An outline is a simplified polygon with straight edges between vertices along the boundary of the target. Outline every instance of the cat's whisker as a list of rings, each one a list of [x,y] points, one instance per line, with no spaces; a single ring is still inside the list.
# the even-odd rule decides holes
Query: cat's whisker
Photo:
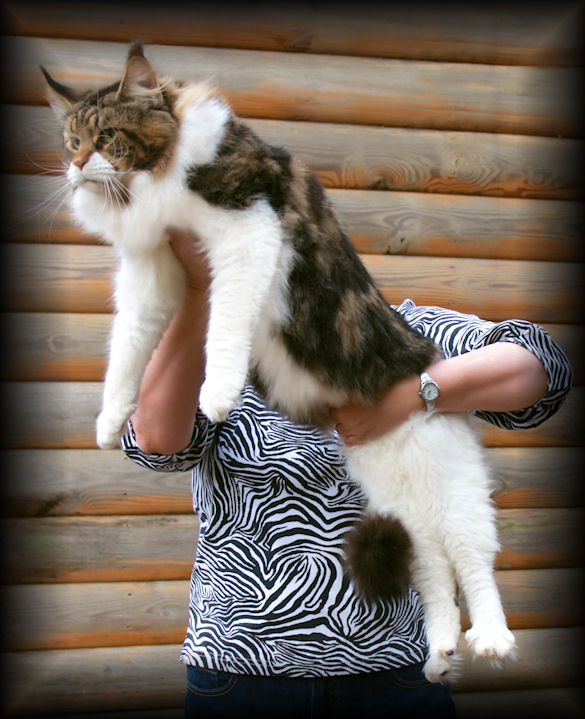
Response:
[[[129,195],[129,190],[125,185],[116,175],[112,175],[108,180],[108,191],[112,199],[120,210],[126,206]]]
[[[25,153],[26,162],[41,171],[36,174],[49,175],[62,175],[68,164],[66,160],[61,156],[59,156],[59,164],[51,165],[44,165],[32,156],[30,152]]]
[[[19,199],[8,205],[16,207],[16,210],[21,218],[10,223],[6,227],[7,233],[14,232],[38,218],[38,226],[36,231],[41,232],[40,224],[48,223],[48,238],[50,238],[56,218],[62,207],[69,198],[71,190],[70,186],[60,178],[55,176],[56,183],[61,180],[60,184],[54,187],[45,198],[33,205],[23,206]],[[19,198],[23,196],[22,189],[18,189]]]

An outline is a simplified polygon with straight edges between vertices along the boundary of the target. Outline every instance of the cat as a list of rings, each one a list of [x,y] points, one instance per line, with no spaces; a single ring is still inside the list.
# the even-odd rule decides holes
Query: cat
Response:
[[[113,447],[136,404],[141,376],[185,289],[184,271],[171,249],[166,232],[170,226],[192,231],[211,268],[210,313],[206,342],[206,372],[200,395],[200,408],[213,423],[225,420],[249,378],[270,406],[297,422],[330,428],[330,409],[349,403],[368,403],[402,377],[422,372],[439,355],[435,344],[411,328],[381,295],[337,221],[323,189],[313,174],[285,150],[265,144],[237,117],[214,87],[206,82],[187,84],[159,78],[145,56],[140,42],[131,45],[121,81],[97,91],[79,92],[54,80],[43,67],[51,105],[64,127],[65,144],[72,156],[67,172],[75,221],[113,246],[120,258],[115,283],[115,311],[101,413],[97,420],[97,444],[103,448]],[[464,636],[476,654],[498,661],[514,652],[515,638],[508,628],[493,574],[493,564],[498,548],[495,513],[490,497],[490,473],[479,441],[466,415],[427,413],[422,409],[396,430],[365,445],[344,448],[349,474],[361,486],[368,500],[368,513],[347,538],[347,570],[366,599],[391,598],[405,591],[410,580],[422,599],[429,649],[423,672],[432,683],[451,678],[461,629],[457,595],[457,582],[465,596],[472,626]]]

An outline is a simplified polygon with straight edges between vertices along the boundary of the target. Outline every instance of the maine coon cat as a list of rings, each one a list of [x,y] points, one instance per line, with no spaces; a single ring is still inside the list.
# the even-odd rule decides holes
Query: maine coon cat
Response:
[[[206,344],[206,374],[200,397],[200,408],[212,421],[221,422],[237,402],[248,377],[271,406],[296,421],[328,427],[330,408],[348,403],[371,403],[380,392],[405,376],[424,371],[438,353],[433,343],[409,327],[382,297],[337,222],[317,178],[285,151],[265,144],[232,113],[227,103],[206,83],[183,85],[171,79],[159,79],[136,42],[130,49],[121,81],[97,91],[79,92],[57,82],[45,71],[52,106],[64,125],[65,144],[72,156],[67,175],[72,191],[73,215],[83,228],[112,244],[120,258],[115,284],[116,309],[101,412],[97,421],[97,445],[112,448],[135,405],[143,370],[177,306],[184,289],[184,272],[169,245],[166,230],[172,226],[192,231],[211,268],[210,315]],[[368,497],[369,514],[348,538],[348,570],[366,597],[390,597],[404,591],[410,579],[423,601],[429,647],[425,673],[432,682],[448,677],[461,632],[456,583],[465,595],[472,625],[465,637],[477,655],[499,660],[514,650],[514,637],[508,629],[493,575],[493,561],[498,548],[489,473],[480,445],[466,417],[420,412],[398,429],[366,446],[346,448],[348,471]]]

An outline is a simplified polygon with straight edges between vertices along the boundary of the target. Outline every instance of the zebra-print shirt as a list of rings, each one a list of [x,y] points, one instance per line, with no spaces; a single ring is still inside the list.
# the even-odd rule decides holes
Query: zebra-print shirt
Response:
[[[359,489],[346,475],[336,435],[325,436],[311,427],[295,425],[267,409],[251,387],[246,387],[240,404],[223,424],[213,425],[199,412],[191,443],[184,451],[171,456],[144,454],[129,431],[121,444],[129,457],[140,464],[160,471],[192,470],[193,505],[200,521],[197,559],[192,572],[188,629],[181,655],[182,663],[237,673],[301,677],[335,675],[382,670],[422,661],[425,654],[425,628],[415,591],[392,603],[367,604],[355,594],[343,570],[342,550],[345,533],[359,517],[366,503]],[[500,340],[525,345],[542,360],[549,376],[549,392],[537,405],[519,412],[497,413],[477,412],[483,419],[505,428],[532,428],[552,415],[561,405],[571,385],[572,371],[563,352],[542,329],[526,321],[486,322],[478,318],[434,307],[416,307],[409,299],[397,308],[412,326],[436,340],[447,357]]]

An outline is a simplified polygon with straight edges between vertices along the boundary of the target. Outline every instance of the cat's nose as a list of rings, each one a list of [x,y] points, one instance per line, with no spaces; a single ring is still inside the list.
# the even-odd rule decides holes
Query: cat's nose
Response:
[[[77,151],[73,156],[72,160],[72,164],[79,168],[81,170],[83,169],[90,159],[93,153],[93,149],[86,147],[80,147]]]
[[[81,157],[74,157],[72,161],[72,164],[76,165],[81,171],[85,165],[86,165],[89,158],[87,156],[83,156]]]

